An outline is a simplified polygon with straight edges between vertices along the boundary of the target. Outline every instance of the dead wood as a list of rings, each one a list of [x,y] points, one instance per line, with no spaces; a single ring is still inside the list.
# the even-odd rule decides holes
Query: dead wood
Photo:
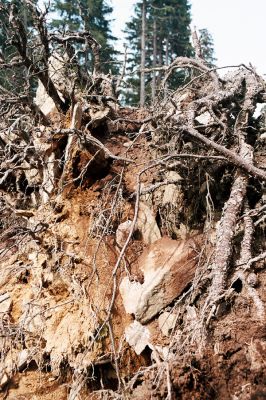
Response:
[[[263,154],[260,135],[264,128],[254,114],[257,104],[265,99],[265,82],[252,68],[242,65],[221,79],[216,68],[209,68],[202,58],[196,35],[196,60],[181,56],[168,66],[141,70],[142,74],[152,71],[164,73],[159,93],[152,106],[145,109],[121,107],[116,95],[126,72],[125,63],[119,78],[101,74],[99,57],[100,47],[90,32],[49,32],[45,21],[48,10],[41,12],[31,1],[25,0],[32,13],[36,37],[29,42],[28,34],[15,7],[0,6],[9,18],[8,31],[16,54],[0,63],[0,71],[19,71],[13,90],[7,85],[0,86],[0,183],[1,237],[0,322],[0,389],[18,390],[19,385],[10,385],[12,379],[23,379],[21,371],[33,364],[59,388],[61,380],[70,387],[70,398],[167,398],[246,398],[234,393],[248,387],[255,393],[261,386],[261,353],[264,346],[262,328],[265,312],[262,284],[265,280],[265,250],[262,238],[265,231],[265,170],[261,161]],[[193,71],[191,81],[171,91],[167,82],[177,69]],[[79,65],[75,46],[78,42],[81,53],[89,45],[94,62],[91,72]],[[28,78],[38,80],[37,97],[33,99]]]

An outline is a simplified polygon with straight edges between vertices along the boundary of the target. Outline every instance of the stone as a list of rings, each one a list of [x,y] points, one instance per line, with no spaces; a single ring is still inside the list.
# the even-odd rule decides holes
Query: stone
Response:
[[[4,373],[0,375],[0,389],[3,389],[5,386],[10,380],[10,379],[6,373],[4,371]]]
[[[17,367],[19,371],[21,371],[27,366],[29,355],[29,353],[27,349],[23,349],[19,354],[18,356]]]
[[[258,279],[257,275],[253,272],[252,272],[248,274],[246,281],[248,285],[252,287],[256,287],[258,284]]]
[[[136,311],[136,300],[139,299],[143,290],[143,285],[136,281],[131,282],[128,278],[124,278],[121,283],[120,286],[120,293],[122,297],[125,310],[128,314],[134,314]]]
[[[51,153],[49,156],[45,156],[45,159],[47,167],[43,169],[43,181],[42,186],[40,189],[40,195],[42,199],[42,203],[44,204],[48,202],[50,198],[50,196],[53,191],[55,183],[55,181],[57,162],[55,157],[55,153]]]
[[[136,353],[136,354],[140,355],[147,345],[148,347],[149,345],[150,337],[150,333],[149,329],[141,324],[137,321],[135,320],[133,323],[128,326],[125,330],[125,338],[129,345],[133,348]]]
[[[139,203],[139,209],[136,227],[141,233],[143,241],[146,244],[150,244],[161,238],[161,234],[156,221],[155,216],[152,210],[148,205],[141,201]]]
[[[132,221],[131,220],[127,220],[119,225],[116,232],[116,241],[117,245],[121,248],[123,247],[128,237],[132,225]]]
[[[162,203],[163,205],[168,204],[174,204],[179,203],[179,199],[181,195],[181,191],[179,187],[175,184],[169,184],[164,187],[164,193]],[[169,180],[182,181],[182,178],[177,172],[173,171],[169,171],[166,175],[166,179]]]
[[[1,295],[0,296],[0,314],[9,313],[11,311],[12,305],[12,300],[9,293],[5,293]]]
[[[131,282],[128,277],[124,277],[120,285],[120,291],[126,311],[129,313],[134,314],[136,319],[143,324],[148,322],[182,293],[192,280],[194,276],[197,263],[197,253],[196,248],[201,238],[200,234],[192,238],[178,241],[173,240],[167,237],[158,240],[147,248],[140,257],[138,261],[144,276],[144,280],[143,284]]]
[[[201,125],[207,125],[214,121],[213,120],[211,114],[207,111],[202,114],[196,117],[195,120]]]
[[[47,115],[53,111],[56,107],[54,102],[50,96],[47,93],[43,84],[39,80],[36,93],[35,102],[36,104],[40,109],[43,113],[45,115]]]
[[[35,310],[26,311],[21,315],[20,321],[26,328],[28,333],[36,334],[41,331],[44,325],[44,321],[41,315],[36,311],[37,307],[33,309]]]
[[[159,327],[164,336],[170,336],[171,333],[174,328],[175,328],[177,319],[177,315],[173,313],[167,312],[165,312],[159,315],[158,321]]]

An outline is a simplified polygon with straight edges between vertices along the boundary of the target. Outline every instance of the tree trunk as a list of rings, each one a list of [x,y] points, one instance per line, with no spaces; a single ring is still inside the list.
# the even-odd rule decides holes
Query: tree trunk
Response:
[[[166,54],[165,65],[168,66],[169,64],[169,38],[167,35],[166,42]]]
[[[155,68],[157,65],[157,23],[156,19],[154,19],[153,26],[153,67]],[[156,94],[156,71],[153,71],[152,84],[152,102],[154,103],[155,98]]]
[[[165,65],[168,66],[169,64],[169,37],[168,35],[166,39],[165,50]],[[167,81],[164,88],[164,94],[165,98],[167,96],[168,86]]]
[[[144,70],[145,68],[146,48],[146,0],[143,0],[142,11],[142,21],[141,42],[141,72],[140,93],[140,106],[143,107],[145,103],[145,74]]]

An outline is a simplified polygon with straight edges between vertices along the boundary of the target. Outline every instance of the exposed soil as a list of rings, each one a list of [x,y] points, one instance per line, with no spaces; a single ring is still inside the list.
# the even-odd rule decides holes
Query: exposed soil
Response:
[[[123,90],[131,90],[125,67],[122,76],[104,75],[99,56],[101,48],[90,32],[52,32],[47,25],[49,11],[40,11],[34,1],[25,2],[31,13],[29,30],[14,3],[1,1],[7,54],[0,57],[1,70],[0,125],[0,400],[86,400],[154,399],[159,400],[266,400],[266,338],[265,317],[266,252],[265,243],[266,200],[265,108],[257,118],[257,111],[266,100],[266,82],[251,65],[235,67],[223,77],[204,60],[197,34],[193,34],[196,58],[178,57],[161,67],[133,71],[129,78],[134,80],[139,73],[148,84],[149,77],[155,76],[156,95],[150,103],[146,92],[147,108],[120,107],[118,99]],[[33,99],[34,86],[38,81],[36,95]]]

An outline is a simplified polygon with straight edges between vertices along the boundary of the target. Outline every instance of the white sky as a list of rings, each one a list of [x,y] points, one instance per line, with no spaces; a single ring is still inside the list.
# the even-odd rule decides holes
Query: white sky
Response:
[[[193,21],[192,26],[196,25],[197,29],[207,28],[213,36],[216,56],[218,66],[232,65],[251,62],[257,68],[259,73],[266,73],[266,0],[191,0]],[[120,39],[121,47],[123,43],[123,34],[121,31],[133,13],[135,0],[112,0],[114,11],[113,17],[115,20],[113,24],[114,28],[114,34]]]

